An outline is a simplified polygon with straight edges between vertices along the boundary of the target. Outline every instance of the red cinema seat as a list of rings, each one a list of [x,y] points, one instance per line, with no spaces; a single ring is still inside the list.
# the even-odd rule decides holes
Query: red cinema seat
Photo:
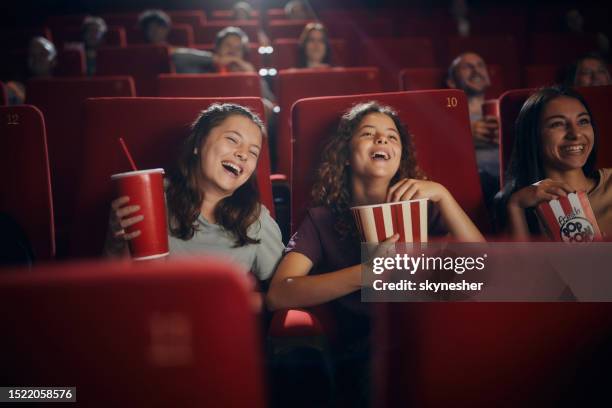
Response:
[[[206,13],[202,10],[173,10],[167,12],[171,19],[173,24],[185,24],[189,25],[193,28],[204,25],[206,22]]]
[[[519,49],[513,36],[507,35],[489,35],[487,36],[453,37],[448,38],[448,51],[446,59],[448,66],[454,58],[465,52],[474,52],[480,55],[488,65],[493,64],[498,65],[502,67],[505,84],[510,90],[519,87],[521,82],[521,69]]]
[[[365,19],[342,19],[325,21],[325,25],[331,38],[340,38],[345,39],[349,48],[349,54],[351,57],[351,65],[363,65],[363,42],[372,38],[385,37],[393,37],[393,21],[389,18],[369,18]]]
[[[393,93],[312,98],[297,101],[292,110],[292,129],[293,147],[291,188],[291,228],[293,232],[298,228],[310,203],[310,193],[323,144],[328,137],[335,132],[341,115],[356,103],[374,100],[392,107],[398,111],[403,122],[414,137],[418,162],[429,178],[442,184],[450,191],[461,206],[483,233],[491,231],[483,198],[477,168],[469,121],[467,98],[461,90],[433,90]]]
[[[315,21],[311,19],[305,20],[291,20],[283,19],[281,20],[269,20],[266,32],[272,40],[277,39],[283,38],[288,39],[298,39],[306,24]]]
[[[132,12],[130,13],[118,13],[102,14],[101,16],[108,25],[117,26],[121,26],[127,28],[129,28],[137,26],[138,22],[139,13]]]
[[[259,44],[255,43],[249,43],[248,46],[249,51],[246,59],[249,62],[257,69],[263,68],[262,56],[258,53]],[[214,52],[214,43],[209,44],[195,44],[190,47],[197,49],[209,51]]]
[[[134,82],[128,77],[111,77],[95,78],[33,79],[27,85],[27,102],[39,108],[43,113],[46,119],[48,147],[54,197],[54,204],[58,249],[58,257],[66,256],[69,231],[72,223],[81,218],[75,213],[75,199],[80,173],[79,169],[84,159],[84,139],[83,128],[84,114],[83,103],[87,98],[106,96],[135,96]]]
[[[299,41],[296,39],[279,39],[273,41],[273,47],[274,51],[272,55],[272,66],[278,70],[283,69],[293,68],[297,67],[298,61],[298,55]],[[331,57],[331,66],[348,66],[349,62],[348,53],[345,41],[341,39],[330,39]]]
[[[148,407],[159,406],[192,407],[201,406],[262,408],[266,406],[260,328],[250,300],[252,294],[242,269],[219,258],[205,257],[197,260],[161,262],[79,262],[36,267],[31,274],[18,269],[2,270],[0,274],[0,323],[4,327],[0,357],[3,368],[0,378],[3,384],[50,384],[76,387],[76,399],[80,405],[93,408],[112,407]]]
[[[551,85],[561,83],[563,80],[563,68],[556,65],[527,65],[525,68],[525,82],[527,88],[533,88]]]
[[[569,64],[588,53],[598,50],[597,35],[589,33],[580,34],[560,33],[543,33],[541,34],[533,34],[529,42],[531,46],[530,62],[533,64]]]
[[[598,168],[603,168],[612,167],[612,142],[607,135],[612,134],[612,123],[609,112],[609,101],[612,100],[612,86],[599,86],[595,87],[589,87],[577,88],[577,91],[584,97],[590,108],[593,115],[593,119],[599,131],[599,141],[597,161]],[[533,89],[522,89],[506,92],[500,98],[500,170],[506,171],[511,157],[515,133],[514,124],[522,106],[525,101],[535,90]],[[501,181],[503,187],[503,171]]]
[[[373,358],[375,368],[372,377],[377,382],[373,394],[374,407],[520,407],[609,406],[611,397],[606,392],[610,360],[612,313],[609,303],[482,303],[474,302],[430,303],[422,302],[406,303],[396,302],[379,307],[373,319],[375,326],[372,341],[376,345]],[[606,403],[598,399],[605,395]]]
[[[137,96],[155,96],[158,94],[157,85],[157,77],[159,74],[172,72],[172,68],[170,63],[168,47],[159,45],[134,45],[125,47],[102,47],[98,50],[97,61],[97,75],[131,75],[135,81]]]
[[[0,106],[4,106],[8,105],[8,91],[6,86],[1,80],[0,83]]]
[[[121,136],[126,142],[138,167],[144,169],[161,167],[168,170],[175,165],[181,143],[188,134],[190,125],[200,112],[215,102],[231,102],[249,107],[263,119],[264,115],[263,102],[258,98],[98,98],[85,101],[85,152],[83,156],[88,158],[82,166],[82,176],[77,198],[77,213],[83,222],[75,223],[71,236],[70,255],[80,257],[91,257],[101,255],[105,238],[110,203],[113,198],[113,190],[110,178],[112,174],[129,171],[130,167],[118,144],[117,138]],[[269,177],[270,173],[270,162],[266,139],[264,143],[257,169],[257,177],[261,201],[274,217],[274,208]]]
[[[0,107],[0,169],[4,177],[3,186],[0,192],[0,212],[7,214],[22,228],[29,241],[36,259],[44,260],[55,257],[55,240],[52,195],[44,117],[36,107],[26,105]]]
[[[72,14],[70,15],[54,15],[46,17],[46,24],[51,30],[55,34],[55,29],[60,29],[64,27],[80,27],[81,24],[86,16],[86,14]]]
[[[204,25],[199,27],[194,27],[195,43],[201,44],[214,43],[218,32],[229,26],[233,26],[241,28],[249,38],[250,42],[257,42],[258,40],[259,22],[255,20],[215,20],[209,21]]]
[[[398,79],[399,73],[402,68],[429,67],[436,67],[433,48],[431,40],[427,38],[374,38],[364,42],[362,46],[363,59],[355,65],[376,66],[380,68],[382,86],[384,91],[394,91],[398,90]]]
[[[63,27],[61,26],[53,30],[53,34],[56,41],[56,46],[61,49],[65,43],[78,43],[82,42],[82,31],[81,27],[77,25],[78,26],[67,26]],[[126,46],[126,33],[124,27],[112,26],[107,28],[107,32],[104,36],[103,45],[108,46]]]
[[[266,11],[266,16],[268,21],[272,20],[276,20],[285,19],[287,18],[284,8],[271,8],[267,10]]]
[[[194,43],[194,30],[191,25],[185,24],[175,24],[173,23],[167,37],[167,41],[169,45],[187,47]],[[127,43],[130,45],[147,44],[144,33],[138,26],[126,27]]]
[[[400,71],[400,90],[416,90],[439,89],[447,89],[446,81],[448,74],[448,70],[436,68],[408,68]],[[489,65],[487,66],[491,82],[491,86],[486,92],[486,98],[496,98],[504,92],[506,88],[503,75],[502,68],[497,65]]]
[[[60,50],[58,53],[57,67],[55,69],[54,74],[59,77],[73,77],[84,76],[86,73],[86,64],[84,51],[82,49],[74,48]]]
[[[247,72],[239,73],[214,74],[161,74],[159,77],[159,96],[165,97],[261,97],[261,87],[259,74]]]
[[[303,69],[293,70],[280,70],[277,78],[276,87],[278,101],[280,106],[279,121],[279,134],[277,144],[278,172],[289,176],[291,168],[291,146],[292,142],[290,126],[291,114],[291,107],[298,99],[319,96],[344,95],[379,92],[380,88],[379,72],[377,68],[367,67],[358,68]]]

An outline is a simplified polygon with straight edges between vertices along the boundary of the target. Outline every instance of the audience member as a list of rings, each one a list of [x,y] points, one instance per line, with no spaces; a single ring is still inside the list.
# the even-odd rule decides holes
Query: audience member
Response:
[[[577,60],[569,69],[565,82],[567,86],[571,86],[584,87],[593,86],[612,85],[612,80],[606,62],[602,57],[596,54],[591,54]]]
[[[138,22],[139,26],[144,34],[145,38],[148,43],[162,45],[167,44],[167,39],[171,26],[171,19],[168,14],[161,10],[147,10],[139,15]]]
[[[451,88],[463,90],[467,94],[472,135],[476,151],[476,157],[484,195],[486,200],[490,201],[499,188],[499,132],[497,119],[493,117],[483,117],[482,107],[485,100],[485,93],[491,84],[486,62],[478,54],[471,52],[466,52],[454,59],[449,68],[447,81],[447,85]]]
[[[284,8],[286,17],[289,19],[298,20],[304,20],[311,19],[315,18],[314,14],[310,5],[306,0],[292,0],[285,4]]]
[[[528,98],[521,110],[517,119],[515,140],[505,186],[497,197],[498,203],[497,214],[499,227],[503,228],[518,240],[527,240],[532,235],[539,235],[542,231],[533,210],[538,204],[565,196],[570,192],[586,191],[601,231],[609,238],[612,234],[612,169],[601,169],[597,170],[595,166],[599,136],[588,105],[580,94],[570,88],[551,87],[540,90]]]
[[[321,23],[311,22],[306,25],[299,38],[298,59],[298,68],[319,68],[330,67],[331,63],[331,50],[327,31]]]

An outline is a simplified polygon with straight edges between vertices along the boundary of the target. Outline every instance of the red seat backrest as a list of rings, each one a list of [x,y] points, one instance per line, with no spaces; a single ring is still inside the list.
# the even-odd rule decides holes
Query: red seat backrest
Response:
[[[168,47],[159,45],[135,45],[124,47],[102,47],[98,50],[96,66],[96,75],[131,75],[135,81],[137,96],[155,96],[158,94],[157,87],[157,76],[162,73],[170,73],[172,68],[170,63]]]
[[[277,39],[283,38],[290,39],[298,39],[304,28],[306,24],[315,21],[311,19],[303,20],[294,20],[283,19],[279,20],[269,20],[266,32],[272,40]]]
[[[195,32],[195,43],[201,44],[212,43],[214,44],[217,33],[228,26],[233,26],[241,28],[248,37],[250,42],[258,42],[259,21],[254,20],[216,20],[212,21],[208,21],[205,25],[194,28]]]
[[[73,77],[84,76],[86,73],[86,64],[84,51],[82,49],[74,48],[65,49],[58,52],[57,61],[57,66],[54,71],[54,75],[61,77]]]
[[[252,64],[253,64],[254,68],[258,69],[262,68],[263,64],[261,55],[258,51],[260,45],[252,42],[248,44],[249,51],[246,60]],[[191,47],[196,49],[209,51],[214,52],[214,42],[209,44],[193,44]]]
[[[101,16],[108,25],[117,26],[122,26],[126,28],[131,28],[137,26],[138,22],[139,13],[131,12],[126,13],[116,13],[102,14]]]
[[[77,400],[84,406],[95,408],[118,406],[204,406],[235,407],[247,405],[254,408],[263,408],[265,404],[264,372],[258,323],[249,300],[252,293],[245,279],[245,272],[235,265],[214,257],[203,257],[199,259],[167,262],[81,262],[35,267],[31,274],[19,269],[4,270],[0,274],[0,324],[5,327],[0,354],[3,364],[0,380],[5,384],[69,384],[77,387]],[[112,378],[120,389],[109,393],[103,379]]]
[[[399,73],[402,68],[429,67],[436,67],[432,41],[428,38],[390,38],[375,38],[365,41],[362,45],[363,60],[356,61],[356,65],[375,66],[379,67],[381,74],[381,80],[384,91],[397,91]]]
[[[159,96],[166,97],[261,97],[261,87],[259,74],[247,72],[235,72],[237,73],[215,74],[161,74],[158,79],[159,83]]]
[[[480,55],[484,59],[485,63],[498,65],[502,67],[505,83],[510,90],[519,87],[521,83],[521,69],[519,49],[514,37],[510,35],[489,35],[487,36],[453,37],[448,38],[448,46],[446,62],[446,66],[450,65],[453,59],[465,52],[474,52]]]
[[[171,11],[167,11],[167,13],[171,18],[173,24],[188,24],[193,28],[204,25],[206,22],[206,13],[202,10],[173,10]]]
[[[185,24],[175,24],[173,23],[167,37],[167,41],[169,45],[187,47],[194,43],[194,30],[191,25]],[[126,28],[127,43],[130,45],[147,44],[144,33],[139,27],[133,26]]]
[[[366,67],[354,68],[307,69],[291,70],[280,70],[276,84],[276,92],[280,109],[277,147],[278,167],[279,172],[289,176],[291,167],[291,132],[290,127],[291,107],[298,99],[319,96],[344,95],[379,92],[380,88],[378,68]]]
[[[0,170],[4,177],[3,186],[0,192],[0,211],[8,214],[21,226],[29,240],[36,258],[45,260],[55,256],[55,246],[52,195],[44,117],[36,107],[26,105],[0,107]]]
[[[525,68],[525,83],[527,88],[533,88],[552,85],[563,81],[563,68],[556,65],[527,65]]]
[[[400,71],[400,90],[416,90],[439,89],[447,89],[446,81],[448,74],[448,70],[436,68],[408,68]],[[487,66],[491,82],[491,85],[485,94],[485,99],[496,98],[504,92],[506,88],[503,75],[502,68],[497,65],[489,65]]]
[[[82,42],[82,28],[79,26],[59,26],[52,31],[57,45],[61,49],[63,44],[73,42]],[[119,26],[109,26],[103,40],[103,44],[107,46],[124,46],[127,44],[126,39],[126,33],[124,28]]]
[[[377,345],[373,358],[376,367],[372,377],[376,379],[377,385],[373,394],[376,407],[396,407],[419,406],[437,407],[458,406],[483,407],[499,406],[508,407],[531,406],[549,407],[562,405],[569,400],[589,407],[594,397],[588,393],[594,389],[593,381],[600,390],[609,367],[611,311],[609,303],[520,303],[466,302],[436,303],[416,302],[404,303],[398,302],[380,305],[374,318],[375,326],[372,342]]]
[[[594,51],[598,50],[597,34],[589,33],[578,34],[564,33],[543,33],[532,35],[529,43],[531,46],[530,63],[535,64],[569,64],[588,53]]]
[[[5,86],[4,82],[0,81],[0,106],[4,106],[8,105],[8,91],[6,85]]]
[[[612,122],[609,112],[609,101],[612,100],[612,86],[597,86],[595,87],[587,87],[577,88],[577,90],[585,99],[589,106],[593,115],[593,119],[598,128],[599,138],[599,143],[597,161],[597,167],[600,168],[612,167],[612,142],[607,135],[612,134]],[[511,157],[515,133],[514,125],[519,112],[526,99],[536,90],[533,89],[522,89],[507,92],[500,97],[500,170],[505,171],[509,163]],[[501,181],[503,187],[503,171]]]
[[[129,170],[129,166],[117,142],[118,136],[124,138],[137,165],[142,169],[163,167],[168,170],[176,163],[180,145],[189,132],[189,127],[199,113],[214,102],[231,102],[249,107],[263,119],[264,115],[263,102],[258,98],[99,98],[88,100],[85,104],[85,154],[86,160],[81,169],[82,176],[77,199],[77,213],[83,222],[75,223],[71,238],[70,255],[79,257],[100,255],[104,244],[110,203],[113,198],[113,191],[110,175]],[[274,214],[270,180],[269,153],[265,142],[257,169],[257,176],[261,202]]]
[[[84,156],[84,135],[83,131],[84,117],[83,104],[87,98],[106,96],[135,96],[134,83],[130,77],[113,77],[97,78],[88,78],[40,79],[30,81],[27,85],[27,102],[39,108],[43,113],[46,119],[48,147],[54,197],[54,205],[59,257],[65,256],[69,230],[73,222],[79,218],[75,212],[75,202],[81,167]]]
[[[272,66],[278,70],[283,69],[293,68],[297,67],[298,59],[298,53],[299,43],[298,39],[284,39],[273,40],[274,53],[272,55]],[[340,39],[330,39],[331,57],[331,66],[340,66],[340,67],[349,65],[348,51],[344,40]]]
[[[488,232],[490,228],[479,180],[469,121],[467,99],[463,91],[453,90],[422,91],[314,98],[299,100],[294,106],[292,112],[293,162],[291,184],[291,220],[292,232],[298,228],[310,203],[310,193],[324,141],[335,132],[341,115],[356,103],[374,100],[392,107],[398,111],[402,121],[414,137],[419,165],[431,179],[440,183],[446,187],[482,232]]]

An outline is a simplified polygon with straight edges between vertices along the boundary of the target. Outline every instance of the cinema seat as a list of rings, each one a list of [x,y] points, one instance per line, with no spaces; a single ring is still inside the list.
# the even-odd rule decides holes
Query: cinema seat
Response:
[[[593,33],[576,34],[562,33],[541,33],[532,35],[529,42],[531,49],[529,62],[533,64],[558,64],[563,65],[570,64],[578,58],[590,52],[598,50],[597,36]]]
[[[85,76],[86,72],[86,64],[84,52],[82,49],[69,48],[58,52],[58,62],[54,72],[55,75],[59,77],[74,77]]]
[[[171,18],[173,24],[185,24],[189,25],[193,28],[206,24],[206,13],[202,10],[168,10],[167,13]]]
[[[481,56],[487,64],[495,64],[501,66],[503,70],[504,79],[506,86],[510,89],[514,89],[519,87],[521,83],[521,69],[519,48],[514,37],[510,35],[489,35],[485,36],[453,37],[448,38],[447,46],[448,46],[445,66],[449,66],[453,59],[462,53],[467,52],[475,52]]]
[[[333,95],[345,95],[375,92],[380,91],[379,73],[377,68],[367,67],[354,68],[308,69],[292,70],[280,70],[277,78],[276,87],[278,101],[280,106],[279,121],[279,135],[277,143],[278,171],[283,174],[289,176],[291,167],[291,147],[292,143],[290,129],[291,107],[298,99],[309,97]]]
[[[4,106],[8,105],[8,91],[6,85],[5,86],[4,82],[0,81],[0,106]]]
[[[555,65],[527,65],[525,68],[525,84],[527,88],[533,88],[553,85],[563,82],[563,67]]]
[[[606,136],[612,133],[612,122],[609,112],[609,102],[612,97],[612,86],[599,86],[595,87],[589,87],[577,88],[577,90],[585,99],[588,103],[599,131],[599,143],[597,161],[597,168],[603,168],[612,167],[612,141]],[[506,170],[511,157],[515,133],[514,124],[522,106],[527,98],[536,90],[532,89],[522,89],[520,90],[515,90],[504,93],[500,98],[500,170]],[[502,171],[501,184],[503,186],[504,180]]]
[[[291,229],[294,233],[299,226],[310,203],[310,193],[324,141],[335,132],[342,113],[356,103],[374,100],[392,107],[398,111],[403,122],[414,136],[418,163],[431,180],[437,181],[448,188],[458,202],[483,233],[490,232],[490,227],[479,181],[470,127],[466,95],[460,90],[433,90],[408,92],[312,98],[304,99],[297,102],[292,109],[292,130],[293,146],[291,188]]]
[[[136,87],[137,96],[155,96],[158,94],[157,85],[157,76],[162,73],[171,73],[173,70],[170,63],[168,47],[157,45],[134,45],[123,47],[101,47],[97,53],[97,63],[96,72],[98,76],[109,75],[129,75],[133,77]]]
[[[173,23],[169,32],[168,35],[167,41],[169,45],[187,47],[194,43],[194,30],[191,25],[185,24],[175,24]],[[147,43],[144,33],[138,26],[126,27],[126,36],[128,45],[142,45]]]
[[[304,28],[306,24],[315,21],[311,19],[303,20],[295,20],[281,19],[279,20],[272,20],[268,21],[267,29],[266,32],[272,40],[279,39],[298,39]]]
[[[210,20],[232,20],[234,15],[234,11],[231,9],[222,9],[218,10],[214,10],[210,13],[209,18],[210,16]],[[251,14],[251,18],[256,20],[259,19],[259,11],[257,10],[252,10]]]
[[[258,70],[263,67],[263,63],[261,53],[260,55],[258,51],[259,47],[258,43],[252,42],[248,44],[248,54],[245,60],[253,64],[254,68]],[[214,50],[214,43],[207,44],[194,44],[190,47],[197,49],[213,52]]]
[[[476,302],[428,303],[397,303],[385,304],[374,317],[375,326],[372,341],[376,345],[373,358],[375,369],[372,375],[376,384],[373,393],[374,407],[399,407],[416,406],[439,407],[522,407],[609,406],[611,402],[610,394],[606,392],[609,367],[611,362],[612,318],[611,309],[608,303],[480,303]]]
[[[382,86],[384,91],[398,91],[397,84],[399,73],[402,68],[411,68],[436,67],[434,55],[433,45],[430,39],[426,38],[386,38],[374,38],[363,42],[363,57],[361,61],[356,61],[357,65],[372,66],[377,66],[380,70]]]
[[[447,89],[446,81],[448,74],[448,69],[432,68],[408,68],[400,70],[400,90],[417,90],[440,89]],[[497,65],[489,65],[487,66],[491,82],[491,84],[484,97],[488,99],[496,98],[504,92],[506,88],[503,75],[502,68]]]
[[[204,257],[187,261],[151,262],[79,262],[40,267],[29,273],[16,269],[2,270],[0,274],[0,323],[3,327],[0,381],[4,384],[42,384],[76,387],[77,404],[93,408],[112,407],[151,407],[158,406],[193,407],[213,405],[217,407],[265,407],[265,379],[258,322],[250,301],[251,292],[241,268],[220,258]]]
[[[68,237],[71,225],[80,218],[75,212],[74,206],[79,177],[82,173],[78,170],[84,160],[84,113],[83,104],[87,98],[106,96],[135,96],[134,83],[130,77],[100,77],[94,78],[37,79],[29,81],[27,85],[27,103],[34,105],[42,111],[46,119],[48,147],[54,197],[54,204],[58,251],[58,257],[65,257],[67,250]]]
[[[241,28],[246,34],[251,42],[257,42],[258,40],[259,22],[255,20],[213,20],[208,22],[204,25],[199,27],[194,27],[195,43],[201,44],[214,43],[217,33],[228,26],[233,26]]]
[[[82,43],[82,29],[79,24],[75,26],[60,26],[53,29],[53,36],[56,43],[55,45],[59,48],[63,48],[62,44],[69,43]],[[124,27],[114,26],[109,26],[103,39],[103,46],[116,46],[120,47],[126,45],[126,33]]]
[[[130,166],[121,149],[117,139],[123,136],[139,169],[165,168],[167,171],[175,165],[181,143],[188,134],[190,125],[201,111],[205,109],[214,102],[229,102],[236,103],[249,107],[263,119],[264,115],[263,102],[258,98],[97,98],[88,100],[85,104],[85,151],[83,155],[86,159],[81,166],[80,184],[76,198],[77,208],[76,212],[84,222],[75,222],[72,230],[69,255],[73,257],[94,257],[102,254],[107,225],[110,203],[114,197],[110,178],[112,174],[129,171]],[[269,154],[265,138],[257,170],[257,177],[261,201],[274,217],[274,208],[269,177],[270,171]]]
[[[101,16],[107,24],[107,25],[120,26],[127,28],[129,28],[137,26],[139,13],[137,12],[129,12],[125,13],[113,13],[101,14]]]
[[[0,192],[0,212],[9,216],[22,228],[30,243],[34,256],[38,260],[47,260],[55,257],[55,242],[52,195],[44,117],[40,110],[33,106],[22,105],[18,106],[0,106],[0,170],[3,175],[3,186]]]
[[[298,55],[299,43],[298,39],[284,39],[273,40],[274,53],[272,55],[272,66],[278,70],[283,69],[293,68],[297,67],[298,61]],[[341,39],[330,39],[331,55],[331,65],[341,67],[349,65],[349,59],[348,52],[345,41]]]
[[[214,74],[164,74],[160,75],[158,80],[159,96],[168,97],[261,97],[261,88],[259,75],[255,73],[240,72],[238,73]]]

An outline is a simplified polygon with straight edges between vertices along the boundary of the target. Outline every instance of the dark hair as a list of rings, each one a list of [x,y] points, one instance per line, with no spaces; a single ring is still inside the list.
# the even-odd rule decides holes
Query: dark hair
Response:
[[[566,72],[564,78],[564,85],[567,87],[574,87],[576,82],[576,78],[580,65],[586,60],[592,59],[598,61],[607,68],[607,62],[605,58],[600,54],[596,52],[586,54],[578,59],[573,63],[566,68]]]
[[[146,10],[139,15],[138,20],[138,24],[142,31],[146,31],[147,26],[151,23],[155,22],[166,27],[170,28],[171,24],[171,19],[169,15],[163,11],[155,9]]]
[[[224,120],[233,115],[238,115],[248,118],[259,127],[263,135],[265,130],[261,119],[247,108],[234,104],[215,104],[202,111],[192,126],[192,130],[182,146],[177,167],[170,172],[170,183],[167,190],[167,198],[170,222],[170,231],[173,236],[185,240],[192,239],[197,228],[196,221],[200,213],[201,204],[204,197],[198,183],[198,175],[200,171],[200,155],[193,152],[198,151],[212,129],[220,125]],[[260,242],[247,236],[247,228],[258,219],[261,209],[256,179],[255,170],[250,178],[230,196],[225,198],[218,203],[214,213],[217,222],[236,237],[235,247],[237,247]]]
[[[82,34],[84,34],[88,26],[93,25],[97,26],[99,29],[102,35],[104,35],[107,31],[107,25],[104,20],[103,18],[95,16],[86,16],[83,21],[81,25]]]
[[[243,58],[247,58],[249,53],[249,49],[248,45],[249,43],[249,39],[247,35],[241,28],[232,26],[228,26],[217,33],[215,40],[215,52],[217,52],[222,43],[228,36],[233,35],[238,36],[241,41],[243,52]]]
[[[299,38],[298,53],[298,62],[297,66],[300,68],[305,68],[308,66],[308,62],[306,52],[306,44],[310,35],[311,31],[319,31],[323,33],[326,50],[325,54],[323,58],[322,63],[331,64],[331,49],[329,39],[326,28],[320,23],[316,22],[313,22],[306,24]]]
[[[498,196],[497,217],[500,225],[505,224],[505,216],[506,206],[511,195],[521,189],[546,178],[543,165],[540,123],[542,112],[550,101],[563,96],[576,99],[584,106],[591,119],[591,123],[594,130],[594,144],[585,164],[582,169],[587,177],[595,177],[596,169],[596,161],[598,145],[598,131],[590,109],[584,98],[573,89],[561,86],[553,86],[540,89],[533,94],[525,101],[515,122],[514,140],[511,157],[505,177],[506,182],[504,187]],[[527,222],[532,233],[538,233],[539,229],[534,214],[528,212]]]
[[[399,169],[390,182],[394,183],[404,178],[425,179],[425,175],[417,165],[415,150],[411,135],[402,123],[396,111],[375,101],[370,101],[356,104],[343,115],[339,123],[337,131],[327,142],[323,150],[322,159],[316,173],[316,180],[312,190],[313,206],[324,206],[330,209],[337,220],[335,228],[342,238],[357,238],[358,234],[354,224],[350,210],[353,198],[350,182],[351,170],[345,163],[351,159],[350,143],[353,135],[364,117],[371,113],[381,113],[390,117],[399,131],[402,147]]]

